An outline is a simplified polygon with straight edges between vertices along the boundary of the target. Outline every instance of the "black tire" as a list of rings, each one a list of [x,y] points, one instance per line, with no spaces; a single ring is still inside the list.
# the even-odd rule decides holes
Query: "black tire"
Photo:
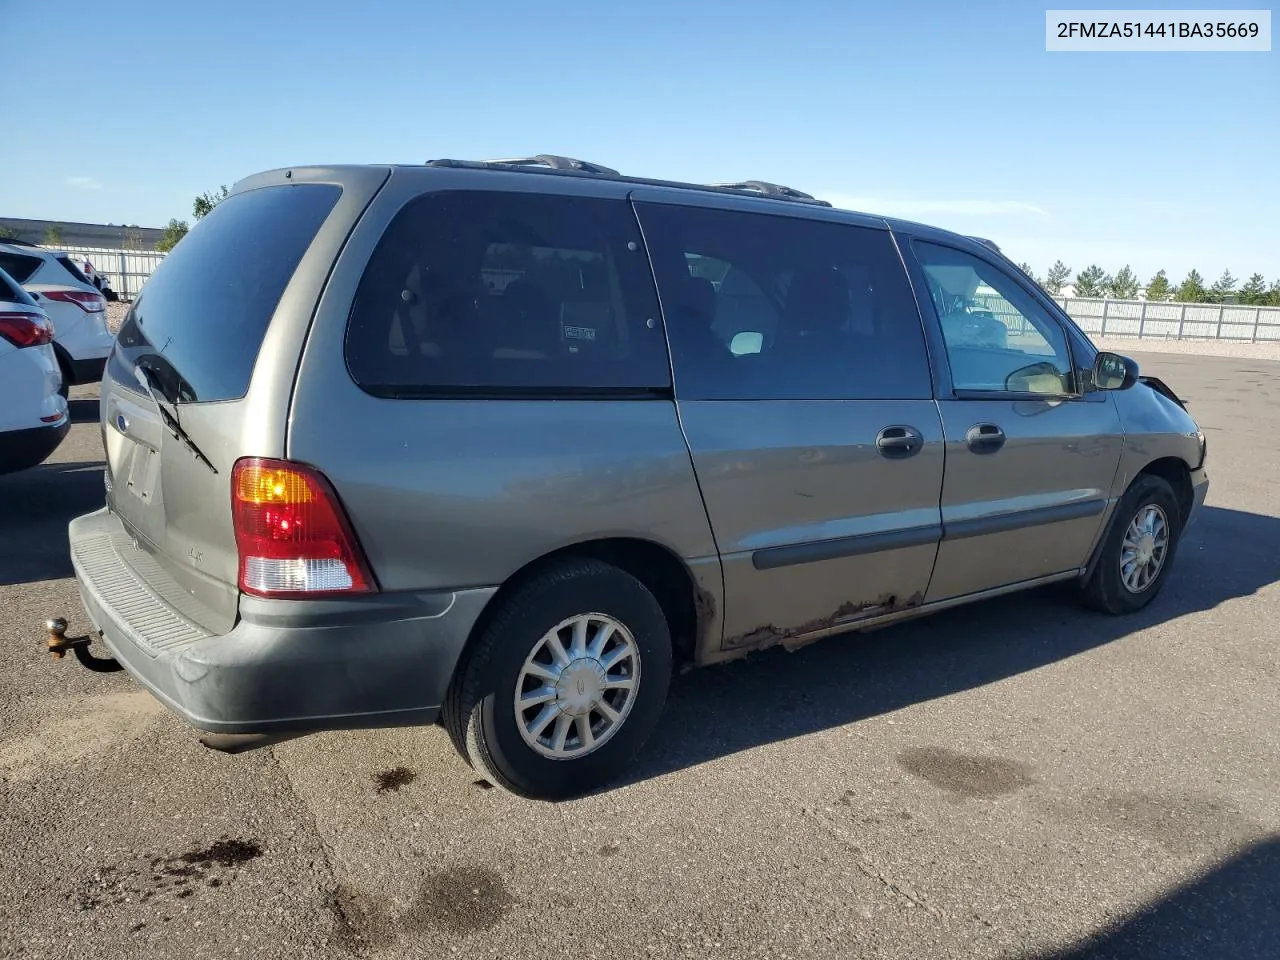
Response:
[[[68,361],[58,352],[57,358],[62,380],[58,393],[64,399],[69,399],[69,389],[72,384],[73,376]]]
[[[1114,515],[1099,549],[1093,571],[1081,590],[1081,600],[1089,608],[1113,615],[1129,614],[1144,608],[1158,595],[1174,561],[1184,522],[1176,493],[1167,481],[1155,475],[1143,475],[1138,477],[1116,506]],[[1120,572],[1122,543],[1130,523],[1148,505],[1159,506],[1169,523],[1169,540],[1162,565],[1151,583],[1136,594],[1124,585]]]
[[[594,559],[572,559],[557,564],[504,598],[468,649],[454,676],[442,711],[444,724],[456,748],[488,782],[525,797],[554,800],[582,795],[613,781],[627,769],[656,726],[666,700],[672,668],[672,644],[668,624],[659,602],[641,582],[621,569]],[[639,654],[639,677],[630,710],[614,734],[595,749],[573,759],[553,759],[539,754],[524,740],[517,723],[514,694],[526,659],[546,633],[566,619],[589,613],[606,614],[630,631]]]

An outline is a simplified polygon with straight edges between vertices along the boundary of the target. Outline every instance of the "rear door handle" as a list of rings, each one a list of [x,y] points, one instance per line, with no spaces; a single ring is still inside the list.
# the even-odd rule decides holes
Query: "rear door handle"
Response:
[[[1006,440],[1006,436],[1003,430],[997,425],[993,423],[981,423],[970,427],[965,436],[966,444],[971,451],[982,454],[994,453],[1002,448]]]
[[[898,459],[910,457],[922,449],[924,442],[922,434],[913,427],[896,425],[886,427],[879,431],[876,438],[876,445],[882,455],[887,458]]]

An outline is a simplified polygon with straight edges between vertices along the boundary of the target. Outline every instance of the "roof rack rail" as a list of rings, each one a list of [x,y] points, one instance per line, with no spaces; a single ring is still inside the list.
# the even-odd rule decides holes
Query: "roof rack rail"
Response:
[[[433,160],[426,163],[431,166],[452,166],[471,165],[511,167],[537,167],[565,171],[569,171],[610,176],[622,176],[617,170],[598,164],[579,159],[556,155],[540,154],[530,157],[488,160],[475,162],[446,160]]]
[[[811,195],[790,187],[759,180],[748,180],[736,182],[708,184],[715,188],[751,193],[777,199],[783,199],[815,204],[828,207],[832,206],[829,202],[817,199]]]

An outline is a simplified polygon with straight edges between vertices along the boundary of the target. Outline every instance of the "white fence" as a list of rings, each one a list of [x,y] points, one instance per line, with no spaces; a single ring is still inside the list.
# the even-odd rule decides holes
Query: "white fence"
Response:
[[[1198,304],[1157,301],[1072,298],[1055,298],[1056,302],[1090,335],[1174,339],[1204,339],[1241,342],[1280,342],[1280,307],[1246,306],[1231,304]],[[143,284],[166,254],[161,252],[79,247],[63,247],[77,258],[87,257],[98,272],[105,274],[120,297],[127,300],[135,298]],[[1012,329],[1021,331],[1025,322],[1003,298],[977,296],[975,300],[981,302]]]
[[[1207,339],[1241,342],[1280,342],[1280,308],[1229,304],[1199,304],[1152,301],[1057,298],[1057,302],[1088,334],[1170,339]]]
[[[112,288],[122,300],[131,300],[135,298],[146,280],[165,256],[162,252],[68,246],[60,246],[55,249],[66,251],[79,266],[83,259],[88,259],[96,271],[106,276]]]

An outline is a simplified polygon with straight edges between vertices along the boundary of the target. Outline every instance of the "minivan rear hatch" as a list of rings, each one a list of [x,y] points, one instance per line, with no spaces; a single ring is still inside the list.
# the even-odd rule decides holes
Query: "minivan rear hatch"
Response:
[[[107,460],[107,502],[123,527],[114,551],[163,600],[209,632],[222,633],[234,626],[238,607],[238,560],[231,508],[231,475],[236,460],[243,456],[280,456],[293,379],[316,297],[351,226],[388,174],[384,168],[373,184],[364,176],[348,198],[336,176],[305,182],[261,175],[222,201],[172,249],[145,285],[122,324],[101,385],[101,425]]]

